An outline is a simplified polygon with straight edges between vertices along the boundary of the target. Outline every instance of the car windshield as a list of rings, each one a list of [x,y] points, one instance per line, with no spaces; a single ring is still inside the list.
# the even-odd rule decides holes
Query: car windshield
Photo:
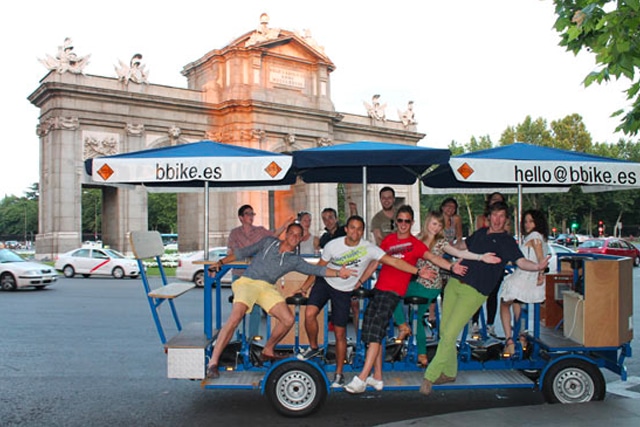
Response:
[[[7,249],[0,249],[0,263],[19,262],[27,262],[21,256],[11,250]]]
[[[580,245],[580,247],[585,248],[602,248],[604,244],[604,240],[587,240]]]
[[[126,258],[124,255],[115,250],[109,249],[104,249],[104,250],[111,258],[122,259]]]

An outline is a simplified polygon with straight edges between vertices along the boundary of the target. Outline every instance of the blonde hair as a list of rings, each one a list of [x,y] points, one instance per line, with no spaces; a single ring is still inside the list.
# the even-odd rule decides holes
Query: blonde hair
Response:
[[[442,227],[440,231],[434,238],[434,242],[444,239],[444,228],[445,224],[444,217],[443,213],[439,211],[430,211],[427,215],[425,219],[420,238],[424,243],[429,239],[428,230],[428,225],[433,218],[438,221]]]

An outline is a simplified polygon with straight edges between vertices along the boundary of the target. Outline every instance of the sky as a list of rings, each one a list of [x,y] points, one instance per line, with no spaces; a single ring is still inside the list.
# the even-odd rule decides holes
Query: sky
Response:
[[[623,92],[625,81],[584,88],[581,81],[597,67],[592,54],[582,53],[576,56],[558,45],[560,37],[553,27],[556,18],[552,0],[407,0],[399,3],[376,0],[306,2],[283,0],[210,1],[188,0],[168,4],[115,0],[99,2],[68,0],[63,3],[34,0],[12,4],[11,16],[0,28],[0,34],[5,42],[5,60],[0,70],[4,90],[0,98],[4,134],[0,167],[0,199],[8,195],[21,196],[39,177],[39,143],[36,133],[39,111],[27,99],[48,71],[37,59],[53,56],[66,37],[72,38],[77,56],[92,55],[84,73],[116,78],[115,66],[120,59],[127,64],[134,53],[142,53],[150,83],[186,88],[186,79],[180,73],[183,67],[256,27],[263,12],[270,16],[270,27],[301,31],[307,28],[337,68],[331,75],[331,95],[337,112],[366,115],[365,103],[378,93],[389,119],[397,119],[397,110],[405,110],[408,100],[413,100],[418,131],[427,135],[418,145],[445,148],[452,140],[464,145],[473,137],[489,135],[495,146],[506,127],[518,125],[528,116],[554,121],[575,113],[580,114],[595,142],[616,142],[625,135],[613,133],[619,121],[609,114],[628,105]]]

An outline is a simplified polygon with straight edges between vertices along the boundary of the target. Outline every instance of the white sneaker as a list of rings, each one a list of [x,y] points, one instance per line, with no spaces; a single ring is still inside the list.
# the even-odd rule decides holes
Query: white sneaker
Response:
[[[344,387],[346,391],[352,394],[357,394],[362,393],[366,390],[367,384],[366,382],[361,380],[358,376],[355,376],[351,381],[351,382]]]
[[[384,386],[384,384],[382,380],[378,380],[374,378],[370,375],[366,380],[366,385],[373,387],[376,391],[382,391]]]
[[[342,374],[336,374],[334,378],[334,380],[331,385],[331,388],[342,388],[346,385],[345,384],[344,378]]]

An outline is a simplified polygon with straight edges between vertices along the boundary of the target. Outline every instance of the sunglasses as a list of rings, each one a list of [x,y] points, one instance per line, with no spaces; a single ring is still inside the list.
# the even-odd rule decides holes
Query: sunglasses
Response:
[[[243,215],[248,216],[254,216],[257,214],[253,212],[246,212],[244,213],[243,214]]]
[[[395,221],[398,223],[402,224],[403,223],[409,224],[413,221],[410,219],[397,218]]]

